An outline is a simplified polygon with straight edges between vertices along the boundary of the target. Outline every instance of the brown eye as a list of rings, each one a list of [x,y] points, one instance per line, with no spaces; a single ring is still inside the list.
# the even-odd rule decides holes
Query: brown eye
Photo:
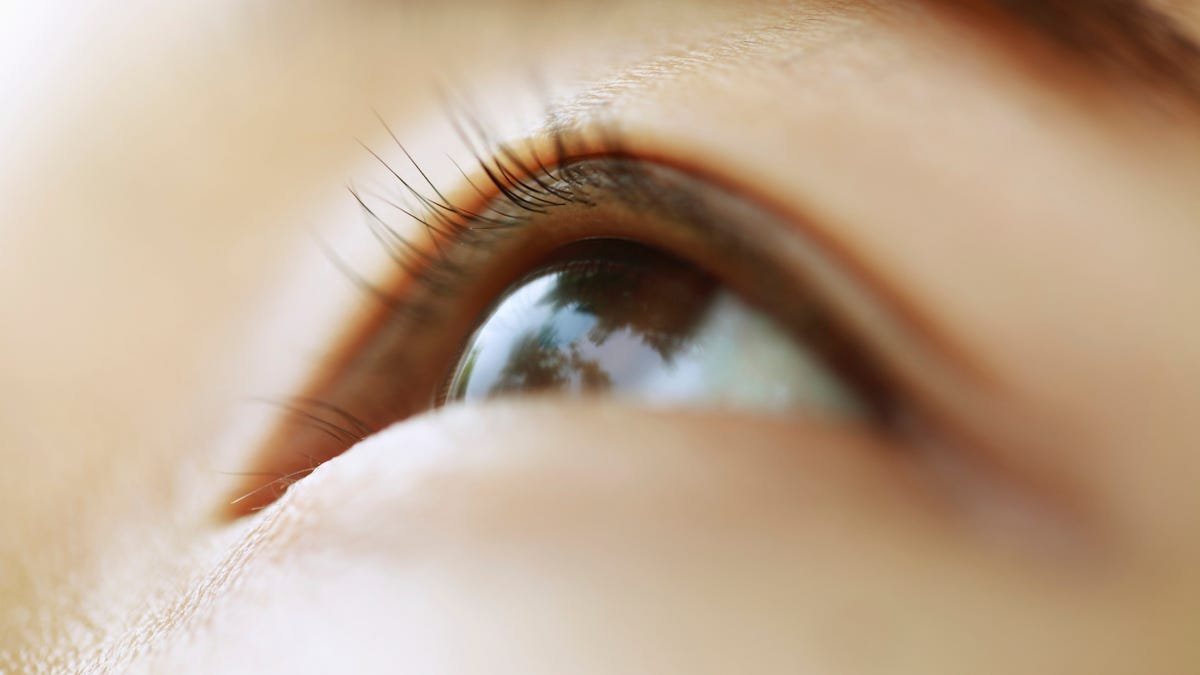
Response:
[[[623,240],[588,240],[560,249],[543,265],[514,284],[493,307],[469,341],[448,382],[444,402],[473,401],[523,393],[608,394],[650,403],[723,405],[760,409],[817,408],[848,414],[860,414],[864,407],[818,356],[696,266],[643,245]]]

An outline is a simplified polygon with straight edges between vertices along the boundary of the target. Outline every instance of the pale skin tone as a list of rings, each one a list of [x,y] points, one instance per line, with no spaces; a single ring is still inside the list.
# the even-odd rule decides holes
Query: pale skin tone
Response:
[[[1200,671],[1200,317],[1200,122],[1188,111],[1155,105],[1139,86],[1092,76],[996,24],[971,22],[934,8],[846,3],[623,6],[606,10],[524,4],[408,9],[367,2],[323,8],[203,2],[93,12],[13,11],[22,35],[0,73],[16,95],[0,122],[7,149],[0,159],[0,461],[0,671],[393,672],[1183,673]],[[324,257],[312,234],[335,244],[365,275],[384,274],[342,187],[381,176],[355,139],[388,148],[376,111],[451,190],[462,188],[437,160],[464,150],[447,128],[438,89],[449,83],[509,137],[540,139],[547,96],[562,122],[616,121],[629,152],[686,167],[781,213],[801,233],[837,250],[860,291],[834,294],[856,318],[952,440],[932,459],[871,430],[800,415],[783,419],[548,399],[452,409],[394,425],[308,475],[272,506],[235,519],[222,511],[279,411],[247,400],[300,392],[369,301]],[[896,314],[915,318],[932,340],[891,328]],[[1193,5],[1179,2],[1180,21],[1200,31]]]

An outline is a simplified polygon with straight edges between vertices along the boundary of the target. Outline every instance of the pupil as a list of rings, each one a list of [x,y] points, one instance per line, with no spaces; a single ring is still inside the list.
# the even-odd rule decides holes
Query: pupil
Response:
[[[471,339],[450,382],[446,399],[469,401],[516,393],[547,392],[572,393],[635,393],[645,398],[678,399],[672,392],[694,386],[705,346],[695,339],[720,290],[715,280],[690,264],[631,242],[599,241],[579,244],[563,250],[553,261],[515,285],[496,306]]]

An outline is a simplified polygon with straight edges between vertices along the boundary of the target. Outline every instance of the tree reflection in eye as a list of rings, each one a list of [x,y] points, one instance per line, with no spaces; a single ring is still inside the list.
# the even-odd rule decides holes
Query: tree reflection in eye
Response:
[[[449,383],[447,401],[472,401],[525,393],[608,394],[661,403],[713,403],[772,409],[809,405],[859,412],[856,397],[811,353],[760,313],[749,308],[704,271],[675,258],[630,242],[606,241],[570,247],[553,262],[518,282],[495,306],[470,341]]]
[[[503,299],[476,337],[451,387],[453,398],[469,398],[483,372],[477,372],[484,350],[496,350],[504,340],[499,328],[527,327],[516,330],[501,370],[488,382],[484,396],[556,390],[567,392],[596,393],[632,388],[654,374],[660,377],[674,373],[677,356],[699,357],[700,346],[692,334],[711,308],[717,286],[711,277],[683,262],[634,245],[619,244],[623,250],[563,261],[538,271]]]
[[[597,392],[611,389],[613,382],[612,377],[597,360],[584,357],[578,340],[565,344],[551,326],[543,326],[536,335],[527,333],[520,338],[508,358],[508,363],[501,373],[499,381],[488,391],[491,396],[507,392],[548,390],[569,388],[575,381],[584,390]]]

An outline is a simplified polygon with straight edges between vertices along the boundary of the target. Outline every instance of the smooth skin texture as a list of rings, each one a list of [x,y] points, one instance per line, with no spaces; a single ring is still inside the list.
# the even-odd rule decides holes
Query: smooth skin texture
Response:
[[[919,3],[611,3],[601,15],[589,4],[245,3],[207,1],[5,9],[0,124],[0,356],[0,670],[7,672],[387,672],[1188,673],[1200,671],[1200,315],[1200,123],[1188,110],[1160,105],[1138,85],[1092,77],[1001,24],[975,21]],[[792,217],[800,233],[826,243],[865,291],[839,295],[862,326],[879,328],[881,350],[948,432],[935,461],[853,425],[729,414],[653,411],[599,402],[515,401],[420,416],[381,432],[304,478],[273,506],[237,520],[219,514],[280,413],[251,399],[300,392],[368,302],[323,255],[312,234],[331,241],[367,276],[385,273],[342,186],[381,177],[355,139],[386,147],[375,109],[445,185],[458,185],[437,158],[465,151],[447,128],[440,91],[448,81],[508,137],[538,137],[549,97],[558,123],[615,122],[629,151],[692,168]],[[927,339],[885,329],[897,312],[916,319]],[[1195,30],[1193,3],[1178,3],[1181,20]]]

